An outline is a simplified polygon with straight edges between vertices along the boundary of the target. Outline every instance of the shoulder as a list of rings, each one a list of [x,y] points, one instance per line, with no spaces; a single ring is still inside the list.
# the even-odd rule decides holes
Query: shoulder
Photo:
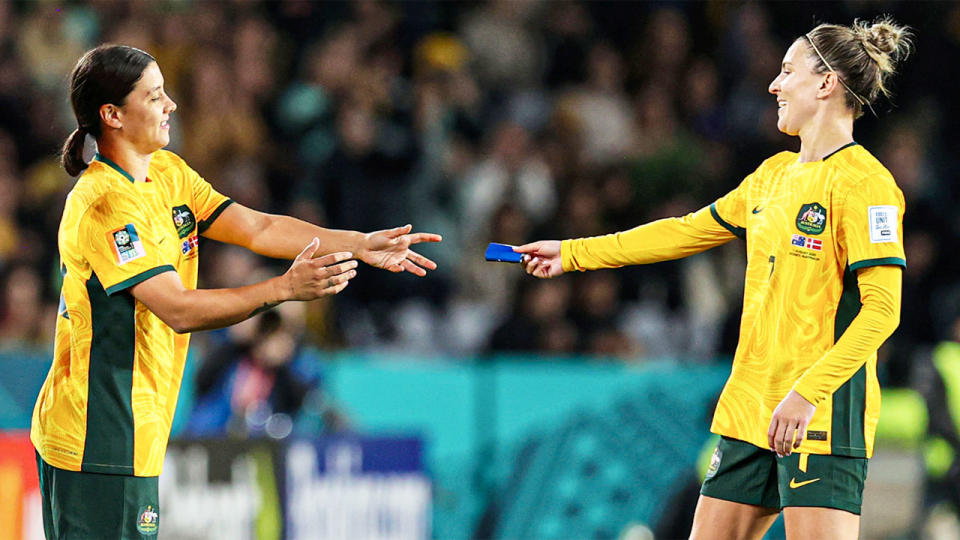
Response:
[[[784,151],[776,154],[768,158],[761,163],[756,172],[760,174],[768,174],[784,167],[791,163],[795,162],[798,158],[798,154],[794,152]]]
[[[868,190],[869,191],[900,191],[892,174],[880,161],[867,150],[858,144],[845,152],[837,154],[832,160],[831,164],[839,173],[837,177],[840,189],[847,192]]]
[[[72,190],[68,193],[65,206],[65,210],[85,210],[103,199],[122,199],[127,196],[122,185],[118,185],[113,175],[103,163],[95,160],[90,163],[88,167],[78,178]]]
[[[150,164],[152,168],[162,173],[167,173],[179,171],[188,171],[192,170],[183,158],[173,152],[166,150],[158,150],[152,155]]]

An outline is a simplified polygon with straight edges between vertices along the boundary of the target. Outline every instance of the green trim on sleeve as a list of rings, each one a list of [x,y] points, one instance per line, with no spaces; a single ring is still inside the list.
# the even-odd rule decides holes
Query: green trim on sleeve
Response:
[[[863,260],[849,265],[849,270],[854,271],[863,268],[884,265],[894,265],[906,268],[906,263],[905,259],[897,257],[886,257],[884,258],[879,258]]]
[[[742,227],[738,227],[730,224],[720,217],[716,209],[716,203],[712,203],[710,206],[710,211],[712,216],[717,222],[736,236],[742,239],[746,239],[746,229]]]
[[[206,219],[199,222],[198,229],[198,234],[203,234],[229,205],[233,204],[235,201],[231,199],[228,199],[220,204]]]
[[[100,161],[114,169],[129,180],[131,183],[135,183],[135,179],[130,174],[117,164],[111,160],[100,154],[96,153],[93,159]]]
[[[163,272],[172,271],[176,271],[174,267],[168,264],[156,267],[145,271],[139,274],[107,288],[105,291],[108,296],[111,296],[117,292],[124,290]]]

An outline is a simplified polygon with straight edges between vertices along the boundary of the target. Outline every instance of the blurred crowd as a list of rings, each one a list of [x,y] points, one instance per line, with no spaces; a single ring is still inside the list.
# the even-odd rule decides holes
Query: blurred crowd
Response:
[[[483,248],[490,241],[518,244],[537,239],[597,235],[696,210],[731,190],[765,158],[799,143],[776,132],[776,100],[766,91],[791,40],[819,22],[845,22],[886,13],[917,29],[917,50],[893,84],[897,96],[857,122],[856,137],[892,171],[907,199],[903,324],[885,351],[884,377],[895,385],[906,380],[911,354],[960,334],[960,271],[957,164],[960,147],[956,94],[960,78],[947,75],[945,60],[960,54],[960,4],[891,2],[833,3],[652,2],[648,3],[495,0],[490,2],[387,2],[233,1],[118,2],[113,0],[0,2],[0,347],[50,346],[58,293],[56,233],[63,201],[73,182],[58,165],[58,148],[75,126],[67,97],[68,73],[82,52],[103,41],[142,47],[157,58],[178,109],[172,117],[171,147],[219,190],[248,207],[296,216],[329,227],[370,231],[413,222],[415,229],[443,234],[444,243],[421,248],[440,268],[426,279],[365,268],[341,295],[309,304],[280,322],[298,344],[468,356],[515,351],[633,360],[662,357],[706,361],[732,354],[736,341],[745,262],[740,241],[683,261],[542,280],[527,279],[517,266],[483,262]],[[207,242],[202,244],[201,287],[237,286],[284,271],[288,263],[266,260],[239,249]],[[247,346],[258,330],[241,329],[196,336],[200,348]],[[215,379],[216,363],[204,373]]]

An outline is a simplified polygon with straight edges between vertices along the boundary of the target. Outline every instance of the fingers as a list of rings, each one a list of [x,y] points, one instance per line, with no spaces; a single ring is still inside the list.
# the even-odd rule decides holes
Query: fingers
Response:
[[[768,445],[771,450],[776,452],[776,439],[777,431],[779,427],[779,422],[775,414],[771,421],[770,425],[768,429]]]
[[[431,233],[416,233],[409,235],[411,245],[425,242],[442,242],[442,236],[437,234]]]
[[[526,244],[519,246],[514,246],[513,249],[515,252],[524,253],[533,253],[537,252],[540,247],[541,243],[540,241]]]
[[[806,436],[807,424],[802,422],[798,425],[797,436],[793,445],[793,449],[798,449],[802,443]]]
[[[418,276],[422,277],[426,276],[426,270],[418,266],[408,259],[401,262],[401,267],[406,271],[414,274]]]
[[[387,231],[387,236],[391,238],[396,238],[409,233],[412,229],[412,224],[408,224],[403,226],[394,228]]]
[[[350,252],[337,252],[335,253],[327,254],[314,260],[314,264],[322,267],[326,267],[353,258],[353,254]]]
[[[316,252],[319,247],[320,242],[318,238],[314,237],[312,240],[302,251],[296,258],[296,260],[307,259],[311,259]]]
[[[415,264],[430,270],[434,270],[437,268],[437,264],[430,259],[413,251],[409,251],[407,257],[408,260]]]

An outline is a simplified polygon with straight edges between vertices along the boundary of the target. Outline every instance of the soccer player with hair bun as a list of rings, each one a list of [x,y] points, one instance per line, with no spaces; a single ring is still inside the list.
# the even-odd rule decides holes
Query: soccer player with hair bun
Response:
[[[163,76],[154,58],[142,50],[120,45],[102,45],[83,54],[71,74],[70,97],[78,125],[63,147],[62,164],[71,176],[81,175],[67,198],[58,234],[63,283],[57,321],[53,364],[39,394],[32,418],[31,439],[37,451],[45,535],[49,539],[112,539],[155,538],[163,515],[158,502],[158,485],[192,331],[226,327],[286,301],[307,301],[341,292],[356,274],[357,259],[375,267],[424,276],[436,263],[410,249],[411,244],[441,241],[437,234],[411,233],[411,225],[369,233],[325,229],[291,217],[262,213],[237,204],[218,192],[176,154],[161,149],[169,143],[169,120],[177,106],[165,91]],[[242,246],[264,256],[294,260],[285,274],[241,288],[197,289],[199,236]],[[83,148],[87,134],[96,139],[98,152],[91,163],[84,161]]]
[[[784,151],[767,159],[731,192],[688,216],[660,220],[623,232],[598,237],[536,242],[518,247],[526,273],[545,279],[570,272],[680,259],[741,237],[747,244],[747,265],[739,341],[730,375],[718,403],[710,430],[722,436],[703,484],[691,534],[694,539],[760,539],[782,511],[788,539],[857,539],[864,483],[879,416],[880,390],[877,378],[877,350],[899,325],[902,271],[905,266],[902,223],[905,201],[890,172],[852,136],[854,121],[882,95],[889,96],[888,80],[911,50],[910,31],[887,17],[871,23],[856,20],[851,26],[822,24],[794,40],[783,58],[781,70],[768,87],[778,106],[778,130],[800,139],[799,152]]]

